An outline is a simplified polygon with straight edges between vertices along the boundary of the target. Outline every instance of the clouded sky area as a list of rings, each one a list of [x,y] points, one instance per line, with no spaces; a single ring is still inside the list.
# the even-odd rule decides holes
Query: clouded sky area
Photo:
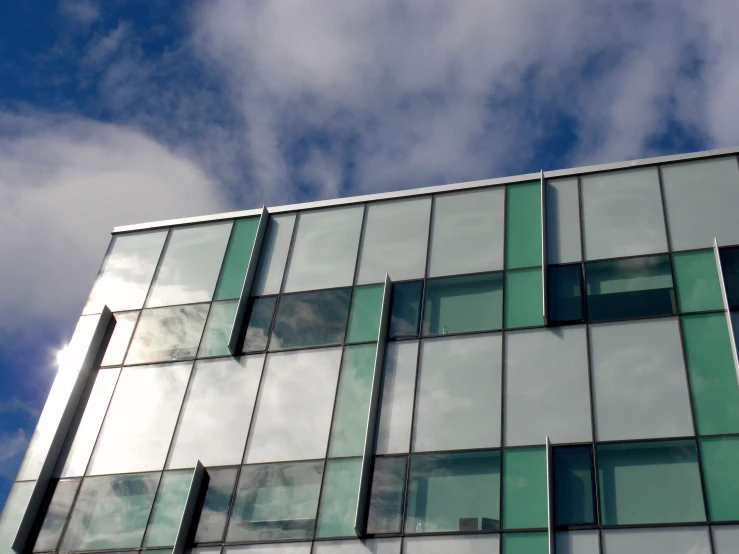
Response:
[[[2,2],[0,15],[0,506],[8,491],[54,375],[54,352],[69,339],[106,248],[112,226],[334,197],[441,184],[713,148],[739,145],[739,3],[722,0],[515,0],[276,0],[270,1],[40,0]]]

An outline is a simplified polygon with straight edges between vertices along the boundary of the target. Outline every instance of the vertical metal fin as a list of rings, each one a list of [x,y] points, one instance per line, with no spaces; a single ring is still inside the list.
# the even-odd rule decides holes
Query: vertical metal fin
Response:
[[[375,437],[380,394],[382,383],[382,377],[387,331],[390,315],[390,303],[392,291],[392,283],[387,273],[385,279],[380,320],[380,325],[374,365],[371,392],[360,477],[357,505],[355,514],[354,529],[357,537],[362,537],[365,532],[367,511],[369,502],[369,492],[373,457],[375,449]]]
[[[547,262],[547,239],[546,192],[546,183],[543,168],[540,173],[541,199],[541,243],[542,289],[542,311],[544,324],[548,326],[548,297]]]
[[[173,549],[173,554],[184,554],[190,534],[200,494],[203,488],[204,482],[208,478],[203,465],[198,461],[194,470],[182,516],[179,525]]]
[[[254,242],[237,307],[228,344],[229,352],[234,356],[239,355],[242,347],[247,324],[246,319],[248,305],[253,282],[259,261],[262,246],[269,218],[269,211],[263,206]]]
[[[554,497],[553,474],[553,452],[552,445],[548,436],[545,438],[546,460],[547,486],[547,495],[548,535],[548,550],[549,554],[555,554],[556,548],[554,522]]]
[[[723,304],[727,323],[727,327],[731,346],[735,370],[739,382],[739,357],[737,353],[737,348],[731,315],[722,267],[717,240],[715,237],[713,246],[720,286]]]

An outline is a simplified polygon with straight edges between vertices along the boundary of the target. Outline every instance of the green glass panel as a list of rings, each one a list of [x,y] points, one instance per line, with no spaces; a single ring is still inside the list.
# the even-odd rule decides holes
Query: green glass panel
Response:
[[[733,433],[739,432],[739,390],[725,313],[715,314],[701,314],[682,317],[683,337],[698,435]]]
[[[549,550],[548,534],[543,532],[527,532],[525,533],[507,533],[503,535],[502,548],[502,554],[547,554]]]
[[[503,280],[502,273],[491,273],[477,275],[429,280],[427,284],[423,322],[423,335],[441,335],[453,333],[501,329],[502,317]]]
[[[715,257],[713,249],[678,253],[673,255],[673,265],[678,299],[681,312],[690,312],[722,309],[723,305]]]
[[[506,313],[505,322],[506,328],[512,328],[536,326],[543,325],[543,309],[541,268],[528,269],[506,272]]]
[[[320,537],[334,537],[355,536],[354,525],[359,487],[359,482],[362,458],[351,459],[329,460],[326,466],[324,482],[319,511],[316,535]]]
[[[561,446],[553,448],[554,497],[555,521],[556,525],[587,525],[596,523],[595,490],[593,472],[592,447],[588,446]]]
[[[224,356],[229,354],[228,344],[238,304],[237,300],[232,301],[214,302],[211,307],[200,347],[198,353],[198,357],[216,356]]]
[[[739,437],[725,437],[721,438],[709,438],[700,440],[700,445],[702,458],[708,508],[711,520],[714,521],[739,520],[739,481],[737,477],[737,471],[739,467]]]
[[[234,224],[230,241],[223,265],[214,299],[218,300],[231,299],[240,297],[250,257],[252,252],[260,218],[255,217],[237,220]]]
[[[541,527],[547,527],[547,496],[546,453],[544,447],[532,447],[504,451],[503,466],[504,470],[503,479],[503,524],[506,529],[525,529]]]
[[[344,352],[331,434],[331,440],[329,452],[329,457],[362,456],[368,416],[376,349],[376,343],[345,347]]]
[[[193,475],[193,470],[185,470],[173,472],[165,472],[157,494],[144,541],[144,546],[165,546],[174,545],[178,528],[184,509]]]
[[[542,265],[541,225],[541,187],[539,182],[532,182],[523,184],[508,186],[506,192],[506,268],[510,269]]]
[[[354,290],[349,319],[349,323],[346,342],[378,341],[384,285],[371,285],[355,288]]]

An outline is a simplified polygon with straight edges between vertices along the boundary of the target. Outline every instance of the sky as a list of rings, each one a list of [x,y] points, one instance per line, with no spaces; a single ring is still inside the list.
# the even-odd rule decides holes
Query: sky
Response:
[[[0,506],[4,501],[55,374],[55,353],[68,341],[104,254],[113,226],[280,204],[426,186],[739,145],[739,3],[722,0],[516,0],[291,0],[255,1],[203,0],[37,0],[0,3]]]

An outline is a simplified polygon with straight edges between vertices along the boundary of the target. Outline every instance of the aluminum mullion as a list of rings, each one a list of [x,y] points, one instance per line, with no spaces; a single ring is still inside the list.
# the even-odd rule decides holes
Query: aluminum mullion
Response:
[[[178,528],[172,554],[184,554],[192,529],[192,525],[196,518],[196,510],[199,498],[208,480],[203,464],[198,460],[194,469],[185,504]]]
[[[547,234],[546,229],[547,225],[546,208],[546,183],[543,168],[540,175],[541,198],[540,196],[541,207],[540,211],[541,215],[541,257],[542,279],[542,310],[544,325],[548,327],[548,295],[547,250]]]
[[[731,347],[736,375],[739,382],[739,357],[737,353],[737,348],[728,298],[722,267],[719,250],[717,242],[717,238],[714,238],[713,248],[717,269],[722,298],[729,336],[729,339]]]
[[[547,528],[548,532],[548,554],[556,554],[554,500],[553,473],[553,450],[551,442],[547,435],[545,439],[546,465],[547,483],[547,516],[548,524]]]

